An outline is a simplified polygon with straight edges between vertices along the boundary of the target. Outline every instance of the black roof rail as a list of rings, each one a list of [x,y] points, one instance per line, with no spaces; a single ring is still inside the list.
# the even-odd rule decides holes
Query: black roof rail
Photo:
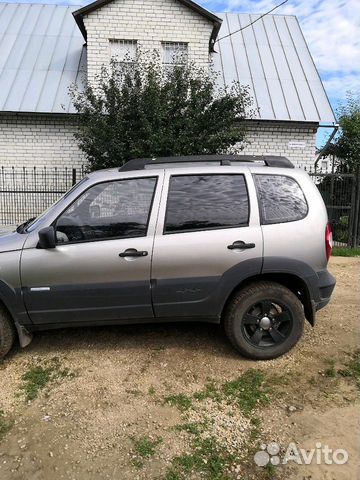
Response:
[[[271,167],[294,168],[294,165],[286,157],[278,156],[262,156],[240,155],[228,155],[224,154],[222,155],[197,155],[164,157],[152,158],[143,158],[133,159],[124,164],[124,165],[118,169],[123,172],[128,171],[141,170],[145,169],[147,165],[176,164],[181,163],[196,163],[219,162],[220,165],[232,166],[232,162],[249,162],[251,163],[261,161],[267,166]]]

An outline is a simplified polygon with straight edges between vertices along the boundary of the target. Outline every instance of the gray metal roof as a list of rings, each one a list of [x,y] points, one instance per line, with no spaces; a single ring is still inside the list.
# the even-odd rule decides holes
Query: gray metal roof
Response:
[[[72,12],[76,7],[39,4],[8,4],[0,3],[0,111],[23,112],[41,112],[62,113],[74,111],[68,92],[68,87],[75,81],[79,83],[84,70],[85,58],[84,39],[73,18]]]
[[[15,112],[59,113],[75,112],[68,94],[68,87],[74,82],[81,86],[86,70],[86,50],[83,37],[72,15],[79,7],[41,4],[12,4],[0,3],[0,111]],[[235,80],[249,86],[255,105],[259,110],[258,118],[269,120],[311,121],[318,122],[334,122],[335,118],[296,18],[291,16],[269,15],[243,31],[220,41],[215,44],[214,65],[220,72],[219,83],[228,85]],[[244,14],[217,14],[223,21],[218,38],[251,22],[257,16]]]
[[[259,109],[258,118],[269,120],[284,120],[326,122],[335,122],[335,118],[320,78],[306,43],[296,17],[279,15],[268,15],[255,23],[250,27],[221,40],[215,44],[215,50],[220,53],[214,56],[214,68],[221,72],[220,83],[228,85],[237,80],[244,85],[249,85],[255,108]],[[223,21],[218,39],[251,23],[261,15],[233,14],[217,14]]]

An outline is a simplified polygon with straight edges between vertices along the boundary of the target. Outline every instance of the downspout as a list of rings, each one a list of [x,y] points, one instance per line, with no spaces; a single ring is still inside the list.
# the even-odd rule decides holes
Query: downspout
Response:
[[[333,129],[326,143],[322,148],[319,153],[315,161],[314,166],[315,171],[316,173],[318,163],[323,154],[327,149],[329,145],[335,136],[339,128],[339,124],[336,124],[332,125],[320,125],[319,128],[327,128],[332,127]]]

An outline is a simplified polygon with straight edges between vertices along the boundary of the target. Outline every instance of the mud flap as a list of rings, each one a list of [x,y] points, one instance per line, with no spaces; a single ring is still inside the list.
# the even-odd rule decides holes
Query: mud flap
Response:
[[[23,325],[21,325],[17,322],[15,322],[16,329],[17,329],[20,346],[23,348],[29,345],[31,342],[33,338],[33,334],[26,329]]]

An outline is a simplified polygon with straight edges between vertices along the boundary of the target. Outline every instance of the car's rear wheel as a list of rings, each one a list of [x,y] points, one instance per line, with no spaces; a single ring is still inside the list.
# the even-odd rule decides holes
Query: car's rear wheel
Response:
[[[264,281],[251,284],[238,292],[232,299],[225,312],[224,319],[224,325],[227,336],[236,349],[243,355],[250,358],[264,360],[278,357],[291,349],[298,341],[302,335],[304,324],[304,314],[302,304],[295,294],[281,284],[268,281]]]
[[[0,307],[0,359],[4,357],[9,352],[13,345],[16,337],[14,325],[9,313],[1,304]]]

